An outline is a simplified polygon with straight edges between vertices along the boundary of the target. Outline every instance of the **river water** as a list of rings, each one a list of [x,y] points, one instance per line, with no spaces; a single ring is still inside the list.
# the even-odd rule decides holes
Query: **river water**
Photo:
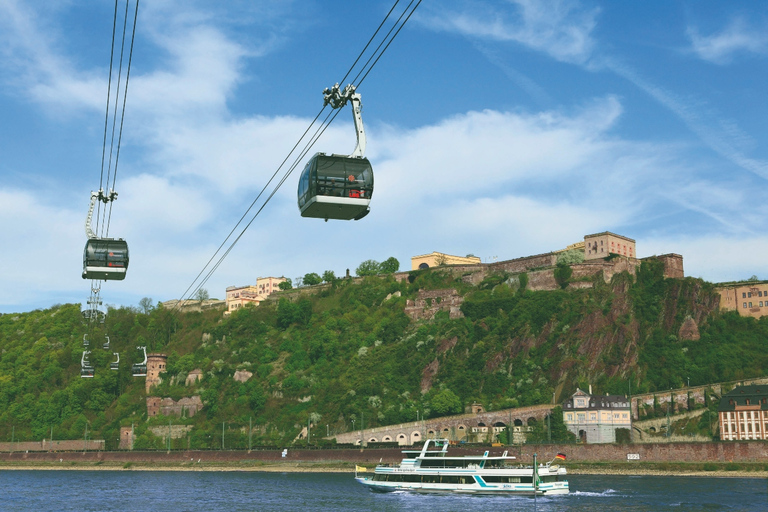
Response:
[[[406,511],[422,512],[441,511],[473,512],[504,511],[686,511],[768,511],[768,480],[755,478],[707,478],[691,477],[569,475],[571,490],[569,495],[533,499],[529,497],[489,497],[420,495],[396,492],[387,494],[372,493],[355,482],[351,474],[228,472],[28,471],[0,470],[0,511],[172,511],[176,512],[285,511],[369,511],[373,512]]]

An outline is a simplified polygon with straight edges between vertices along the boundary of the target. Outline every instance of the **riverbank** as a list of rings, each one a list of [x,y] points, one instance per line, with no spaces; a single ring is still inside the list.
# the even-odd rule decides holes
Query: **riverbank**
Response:
[[[179,463],[157,462],[78,461],[60,459],[59,461],[0,461],[0,471],[28,471],[32,470],[55,471],[172,471],[213,472],[270,472],[293,473],[344,473],[353,474],[357,464],[341,461],[316,462],[312,461],[268,462],[257,461],[225,462],[194,460]],[[707,469],[687,463],[669,464],[640,463],[631,465],[624,464],[604,463],[606,464],[583,464],[565,465],[571,475],[679,476],[692,477],[743,478],[768,479],[768,465],[761,463],[732,465],[728,464],[707,465]],[[372,470],[375,465],[367,464],[365,466]]]

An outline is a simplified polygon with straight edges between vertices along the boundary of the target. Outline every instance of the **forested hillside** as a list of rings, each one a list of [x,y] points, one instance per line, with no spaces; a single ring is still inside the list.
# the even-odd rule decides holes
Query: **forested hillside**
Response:
[[[221,311],[174,314],[161,307],[110,309],[103,327],[84,322],[78,305],[59,305],[47,310],[0,316],[0,440],[33,440],[82,438],[87,426],[89,437],[105,439],[110,450],[117,447],[120,426],[135,425],[138,448],[164,448],[163,441],[149,432],[150,426],[192,425],[187,438],[174,440],[176,448],[219,448],[239,448],[248,447],[247,425],[254,425],[253,445],[290,443],[309,421],[318,435],[415,420],[419,414],[429,417],[463,412],[465,406],[477,400],[489,410],[551,402],[554,393],[560,402],[578,387],[592,386],[595,392],[627,394],[630,379],[633,393],[681,387],[689,377],[691,385],[759,376],[768,365],[768,318],[757,320],[717,311],[718,297],[709,283],[694,279],[663,279],[661,263],[646,261],[635,275],[617,274],[609,284],[597,277],[592,288],[533,292],[525,289],[526,275],[493,274],[474,287],[442,268],[414,272],[402,283],[390,276],[366,277],[360,281],[339,279],[315,293],[281,292],[257,308],[245,308],[224,319]],[[131,377],[131,364],[143,358],[136,345],[168,355],[167,373],[150,394],[173,399],[200,394],[205,408],[192,418],[147,417],[144,379]],[[463,318],[450,319],[446,310],[428,321],[414,321],[404,313],[406,302],[420,291],[453,288],[464,297]],[[94,340],[90,360],[96,370],[94,379],[79,378],[83,334]],[[698,326],[700,340],[679,336],[682,324]],[[204,372],[202,381],[185,386],[186,374],[198,368]],[[121,353],[120,371],[109,371],[113,350]],[[232,377],[240,369],[254,374],[242,384]],[[111,340],[111,350],[99,349],[106,334]]]

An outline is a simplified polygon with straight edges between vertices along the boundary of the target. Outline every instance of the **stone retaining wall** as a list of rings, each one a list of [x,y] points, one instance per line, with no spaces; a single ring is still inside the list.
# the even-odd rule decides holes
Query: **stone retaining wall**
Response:
[[[627,454],[638,455],[640,462],[768,462],[768,443],[760,441],[744,442],[732,442],[606,445],[557,444],[502,447],[478,446],[474,447],[449,447],[449,453],[457,456],[478,454],[487,449],[492,456],[500,455],[506,450],[525,464],[531,462],[535,452],[540,462],[551,460],[558,453],[565,453],[568,457],[566,463],[625,462],[629,465],[634,462],[627,459]],[[286,457],[282,458],[282,449],[243,451],[183,451],[161,452],[108,452],[100,451],[51,453],[47,452],[28,452],[0,453],[0,462],[66,462],[171,463],[188,464],[200,462],[211,463],[233,463],[255,461],[295,463],[300,462],[343,462],[358,463],[399,462],[403,456],[400,449],[335,449],[301,450],[288,447]]]

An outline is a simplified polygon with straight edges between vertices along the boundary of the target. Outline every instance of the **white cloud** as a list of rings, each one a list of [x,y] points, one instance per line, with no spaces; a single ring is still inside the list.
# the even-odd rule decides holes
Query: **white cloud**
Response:
[[[764,179],[768,179],[768,162],[750,157],[745,154],[743,148],[752,145],[752,139],[747,136],[732,122],[728,122],[717,118],[717,114],[708,111],[692,100],[675,93],[646,79],[630,67],[612,59],[603,59],[602,64],[618,75],[623,77],[648,94],[659,103],[670,110],[677,116],[711,149],[739,167]]]
[[[726,27],[718,33],[703,36],[695,26],[687,28],[687,34],[691,41],[691,50],[700,58],[716,64],[726,64],[732,61],[735,55],[741,53],[751,53],[761,55],[768,55],[768,26],[756,27],[743,18],[737,17],[732,19]]]
[[[595,45],[590,34],[596,25],[597,9],[583,9],[577,2],[570,0],[509,0],[507,9],[494,9],[490,5],[480,2],[465,2],[453,8],[442,5],[432,8],[425,17],[421,18],[422,22],[434,29],[447,31],[487,40],[516,42],[537,51],[543,52],[560,61],[579,64],[584,64],[589,58]]]
[[[0,237],[3,241],[0,261],[0,305],[8,305],[40,300],[41,294],[55,298],[59,292],[81,285],[82,249],[85,243],[85,209],[81,217],[70,211],[53,208],[45,205],[45,198],[22,190],[0,189]]]

